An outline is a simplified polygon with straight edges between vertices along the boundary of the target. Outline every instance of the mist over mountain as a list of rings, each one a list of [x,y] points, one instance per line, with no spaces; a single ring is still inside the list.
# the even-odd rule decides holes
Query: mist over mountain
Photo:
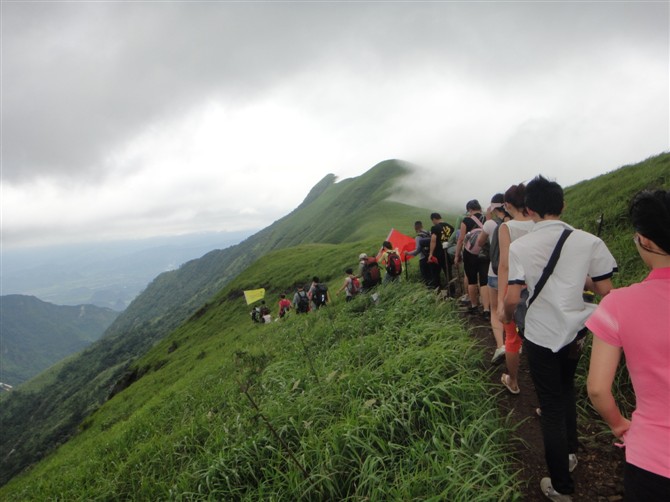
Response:
[[[72,305],[89,304],[121,311],[145,288],[150,281],[162,272],[174,270],[187,261],[200,257],[211,250],[224,248],[237,243],[248,236],[250,232],[217,232],[125,241],[84,243],[62,246],[3,250],[0,279],[2,283],[2,294],[21,294],[35,296],[45,301],[61,305]]]
[[[376,250],[391,226],[410,234],[413,221],[428,216],[425,209],[389,202],[408,169],[404,164],[388,160],[359,177],[337,183],[332,174],[320,182],[296,210],[234,247],[209,253],[155,279],[95,344],[51,371],[44,372],[2,400],[0,420],[4,427],[0,445],[0,479],[3,483],[32,463],[40,462],[0,490],[7,500],[66,498],[77,500],[91,497],[158,500],[173,498],[255,499],[288,492],[286,486],[320,500],[343,500],[356,491],[329,497],[306,491],[321,481],[335,489],[348,486],[354,491],[365,484],[347,475],[365,473],[380,450],[392,451],[397,463],[378,462],[385,472],[375,480],[388,489],[388,479],[424,463],[438,430],[446,430],[438,457],[449,465],[413,478],[416,488],[435,475],[453,485],[452,473],[480,468],[487,477],[498,460],[462,465],[465,460],[478,457],[484,444],[509,452],[507,436],[496,437],[498,426],[475,442],[474,418],[486,415],[485,411],[462,413],[464,404],[483,401],[488,390],[473,391],[472,381],[451,397],[456,379],[482,365],[474,348],[453,347],[463,322],[457,312],[410,280],[383,290],[381,304],[372,306],[363,297],[347,303],[341,299],[322,312],[265,326],[251,324],[242,290],[265,286],[270,301],[317,273],[332,289],[341,283],[344,268],[356,263],[358,252]],[[584,230],[599,233],[618,261],[620,272],[614,278],[617,287],[642,278],[647,271],[636,254],[627,217],[628,200],[641,188],[670,187],[670,153],[567,187],[565,221]],[[280,436],[317,475],[303,479],[259,417],[271,420]],[[472,368],[458,371],[452,363],[436,364],[448,352]],[[394,398],[388,394],[402,378],[409,385]],[[391,372],[373,385],[371,376],[382,367]],[[403,432],[408,425],[417,428],[408,447]],[[444,416],[427,412],[427,403],[436,403]],[[388,426],[390,434],[377,442],[375,433]],[[427,363],[426,375],[416,372],[419,362]],[[469,495],[481,489],[478,481],[469,485]],[[379,500],[429,497],[379,496]],[[453,450],[468,448],[448,463]],[[421,393],[432,387],[438,394],[421,397]],[[46,453],[67,442],[64,446],[41,462]],[[439,344],[426,351],[429,338]],[[258,398],[260,410],[247,401]],[[473,340],[465,331],[461,339]]]
[[[21,295],[7,295],[0,298],[0,382],[13,386],[23,383],[60,360],[81,350],[100,338],[104,332],[118,316],[118,312],[92,305],[60,306],[45,302],[34,297]]]
[[[101,339],[70,360],[40,375],[6,398],[0,408],[0,420],[4,428],[0,450],[13,451],[11,458],[0,459],[0,482],[5,482],[16,473],[71,436],[82,420],[135,378],[136,374],[124,372],[134,361],[200,309],[227,284],[257,259],[272,251],[310,243],[333,243],[367,241],[374,239],[378,246],[394,223],[405,221],[409,232],[414,220],[428,215],[429,211],[386,200],[396,191],[400,179],[411,171],[409,164],[395,160],[388,160],[378,164],[361,176],[336,182],[335,175],[326,175],[309,193],[303,202],[295,210],[238,244],[225,249],[212,251],[199,258],[185,263],[178,269],[158,275],[112,324]],[[305,283],[313,270],[299,280]],[[26,428],[26,417],[30,417],[30,425]]]

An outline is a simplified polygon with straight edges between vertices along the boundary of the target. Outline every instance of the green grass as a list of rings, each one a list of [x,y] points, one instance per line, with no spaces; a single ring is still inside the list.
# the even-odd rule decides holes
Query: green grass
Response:
[[[44,460],[0,489],[1,500],[513,500],[521,498],[521,484],[510,456],[512,426],[498,413],[495,400],[500,387],[490,384],[489,366],[454,310],[414,283],[382,288],[379,306],[362,297],[346,305],[340,297],[332,306],[313,315],[293,317],[269,326],[251,324],[241,291],[265,286],[268,302],[274,306],[279,294],[318,275],[335,291],[344,279],[343,269],[356,265],[358,253],[375,251],[391,225],[409,234],[413,219],[427,217],[422,211],[376,200],[376,213],[344,204],[343,211],[362,211],[371,218],[332,229],[331,242],[309,243],[318,226],[337,226],[325,211],[300,216],[296,228],[281,220],[271,230],[278,249],[252,264],[168,336],[156,341],[154,347],[125,372],[131,385],[81,421],[79,433]],[[625,215],[628,201],[637,190],[654,186],[669,188],[670,156],[665,154],[566,189],[566,222],[593,232],[597,216],[605,214],[602,236],[620,264],[619,285],[638,280],[646,274],[635,253]],[[330,196],[329,208],[358,184],[355,180],[334,184],[326,178],[314,193],[313,203]],[[387,164],[369,172],[365,191],[374,185],[383,189],[362,194],[370,199],[385,194]],[[581,420],[595,419],[584,395],[580,398]],[[136,328],[151,337],[158,321],[152,317]],[[624,373],[616,385],[626,397],[631,393]],[[100,368],[100,382],[115,370]],[[588,357],[583,358],[580,373],[584,375]],[[280,238],[288,239],[286,249],[277,244]],[[191,267],[209,268],[206,260]],[[67,399],[80,399],[74,392]]]
[[[26,475],[19,476],[1,490],[2,500],[101,500],[122,499],[145,500],[312,500],[424,500],[511,500],[519,497],[519,481],[515,480],[508,446],[511,428],[498,413],[481,350],[464,328],[457,312],[420,286],[407,283],[380,289],[381,301],[377,306],[366,296],[305,316],[295,316],[269,326],[240,322],[248,310],[240,299],[227,299],[228,290],[217,298],[221,303],[176,331],[137,365],[150,368],[143,378],[121,393],[85,421],[80,434]]]

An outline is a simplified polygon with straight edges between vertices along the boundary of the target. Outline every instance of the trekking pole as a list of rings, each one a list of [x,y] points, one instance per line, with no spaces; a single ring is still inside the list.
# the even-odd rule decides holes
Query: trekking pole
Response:
[[[409,260],[407,258],[407,254],[405,251],[403,255],[405,258],[405,271],[406,281],[409,282],[408,275],[408,264]]]

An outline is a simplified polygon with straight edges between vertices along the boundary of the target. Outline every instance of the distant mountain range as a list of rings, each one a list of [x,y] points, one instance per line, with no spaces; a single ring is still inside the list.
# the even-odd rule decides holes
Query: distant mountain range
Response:
[[[0,296],[0,382],[6,385],[16,386],[26,381],[60,360],[81,350],[100,338],[104,332],[119,314],[113,310],[92,305],[60,306],[45,302],[31,296],[17,295]]]
[[[411,172],[409,164],[392,160],[378,164],[363,175],[336,183],[335,175],[327,175],[292,212],[237,245],[212,252],[156,277],[94,344],[57,367],[44,372],[1,400],[0,421],[3,425],[0,450],[12,454],[0,457],[0,485],[68,439],[79,429],[85,436],[94,412],[104,431],[115,424],[100,418],[110,407],[118,410],[121,421],[115,425],[120,431],[136,411],[124,397],[140,390],[142,402],[152,400],[152,408],[143,415],[147,424],[137,429],[148,435],[153,434],[148,420],[160,413],[172,418],[184,411],[172,409],[173,399],[154,400],[163,385],[187,382],[174,394],[191,394],[189,387],[215,387],[228,378],[221,361],[236,357],[241,361],[262,359],[262,349],[228,353],[235,346],[222,335],[228,324],[247,331],[251,326],[241,299],[242,290],[263,287],[275,297],[318,272],[324,282],[342,279],[344,267],[356,263],[358,252],[375,252],[392,226],[410,234],[414,219],[427,219],[431,211],[390,201],[405,175]],[[566,189],[567,221],[594,233],[600,225],[609,246],[621,256],[619,265],[628,278],[644,273],[632,256],[633,250],[625,224],[625,204],[639,188],[670,185],[670,154],[664,154],[634,166],[629,166]],[[210,403],[195,403],[199,419],[205,421],[229,405],[219,396]],[[216,361],[209,380],[189,381],[189,374],[206,361]],[[128,473],[142,470],[135,457],[127,463]],[[173,361],[186,353],[190,357],[181,361],[186,369],[180,373]],[[348,325],[332,320],[339,331],[346,332]],[[134,437],[127,449],[136,453]],[[164,444],[157,435],[156,444]],[[204,468],[216,460],[209,459]]]
[[[248,236],[250,232],[216,232],[125,241],[90,243],[65,246],[2,250],[2,266],[0,277],[2,284],[2,294],[21,294],[35,296],[45,301],[61,305],[72,305],[89,304],[121,311],[143,290],[152,279],[163,272],[174,270],[187,261],[197,258],[214,249],[221,249],[237,243]]]

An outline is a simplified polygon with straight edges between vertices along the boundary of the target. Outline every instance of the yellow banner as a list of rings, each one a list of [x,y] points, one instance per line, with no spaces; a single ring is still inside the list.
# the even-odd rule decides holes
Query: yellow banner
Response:
[[[244,291],[244,294],[247,305],[248,305],[264,298],[265,292],[265,288],[260,289]]]

